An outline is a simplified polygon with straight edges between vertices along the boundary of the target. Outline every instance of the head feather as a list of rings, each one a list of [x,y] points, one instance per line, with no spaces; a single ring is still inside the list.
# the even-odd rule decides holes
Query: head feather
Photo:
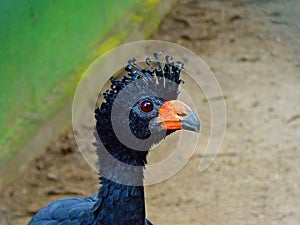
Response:
[[[174,62],[172,57],[166,54],[164,62],[161,62],[159,58],[162,54],[158,52],[153,53],[154,59],[153,62],[149,56],[143,61],[140,62],[135,58],[130,59],[124,70],[128,73],[120,80],[118,80],[113,77],[110,78],[111,85],[109,90],[102,94],[106,103],[112,103],[118,93],[126,86],[137,80],[143,80],[145,84],[142,88],[153,89],[153,93],[164,91],[164,95],[168,96],[166,100],[176,99],[178,95],[178,86],[183,82],[180,78],[180,72],[184,69],[184,65],[181,61]],[[143,68],[140,64],[143,63],[147,65]]]

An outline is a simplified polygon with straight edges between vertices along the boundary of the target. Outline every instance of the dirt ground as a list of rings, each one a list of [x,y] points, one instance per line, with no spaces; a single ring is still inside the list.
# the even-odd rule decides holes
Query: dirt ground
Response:
[[[203,172],[199,172],[198,168],[206,138],[209,134],[206,121],[210,115],[205,104],[197,106],[202,124],[201,143],[189,162],[180,172],[165,182],[146,187],[147,209],[147,217],[155,224],[189,224],[193,225],[250,224],[256,225],[281,224],[300,224],[300,176],[299,172],[300,158],[300,65],[299,58],[300,34],[299,27],[300,3],[296,1],[191,1],[185,0],[179,2],[162,23],[160,29],[152,38],[175,42],[190,49],[202,57],[215,73],[224,93],[227,107],[227,129],[221,151],[212,165]],[[0,196],[0,223],[6,224],[4,219],[14,224],[26,224],[32,215],[43,206],[56,199],[71,196],[87,196],[98,191],[98,176],[87,164],[77,150],[72,132],[68,131],[46,149],[44,154],[33,161],[15,183],[4,189]]]

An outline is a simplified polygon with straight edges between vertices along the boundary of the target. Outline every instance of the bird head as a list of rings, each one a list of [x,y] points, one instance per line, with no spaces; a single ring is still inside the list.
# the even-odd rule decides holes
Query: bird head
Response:
[[[95,112],[95,116],[97,120],[96,129],[100,139],[104,146],[111,154],[115,156],[120,154],[120,149],[126,149],[131,152],[137,150],[144,151],[144,156],[151,146],[159,142],[174,131],[183,129],[198,132],[200,128],[200,122],[196,115],[191,108],[181,101],[177,100],[179,85],[184,82],[180,79],[181,70],[185,68],[182,62],[172,62],[171,56],[166,56],[164,64],[160,62],[158,53],[154,53],[154,62],[148,57],[144,63],[145,67],[140,66],[136,59],[129,60],[125,70],[128,73],[121,79],[110,78],[111,88],[103,93],[104,99],[100,107]],[[122,161],[128,161],[122,159],[118,158]],[[122,158],[127,157],[122,155]]]

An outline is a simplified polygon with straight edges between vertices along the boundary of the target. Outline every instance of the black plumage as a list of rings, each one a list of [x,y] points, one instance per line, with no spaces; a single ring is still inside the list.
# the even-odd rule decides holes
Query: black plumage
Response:
[[[159,62],[159,53],[154,53],[154,63],[148,57],[145,62],[146,67],[142,68],[135,59],[130,60],[125,68],[127,74],[120,80],[111,77],[111,88],[103,94],[104,99],[100,107],[95,110],[96,126],[95,135],[98,141],[97,152],[99,158],[101,186],[98,193],[87,198],[68,198],[55,201],[39,211],[32,219],[29,224],[37,224],[49,225],[62,224],[109,225],[113,224],[124,225],[132,224],[139,225],[152,224],[146,219],[143,180],[143,170],[147,160],[147,155],[152,145],[158,143],[167,135],[179,129],[187,129],[199,132],[199,120],[187,106],[176,100],[178,95],[178,86],[181,82],[180,73],[183,68],[183,62],[172,62],[170,57],[166,55],[164,63]],[[129,145],[123,140],[129,140]]]

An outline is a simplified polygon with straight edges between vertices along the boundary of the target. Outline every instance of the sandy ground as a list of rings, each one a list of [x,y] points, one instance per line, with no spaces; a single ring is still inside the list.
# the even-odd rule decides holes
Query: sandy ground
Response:
[[[205,60],[214,72],[223,90],[227,107],[227,129],[221,151],[212,165],[202,173],[197,170],[209,132],[210,113],[204,98],[201,104],[197,105],[202,123],[201,143],[189,162],[180,172],[165,182],[146,187],[147,209],[148,218],[155,224],[196,224],[219,224],[256,224],[266,225],[271,224],[300,224],[300,178],[298,170],[300,163],[299,135],[300,131],[300,77],[299,48],[300,44],[299,17],[300,2],[294,1],[262,1],[189,1],[185,0],[180,2],[164,20],[154,38],[178,43],[191,49]],[[0,196],[0,224],[5,224],[5,216],[13,224],[25,224],[38,209],[55,199],[75,195],[86,196],[96,192],[98,188],[97,174],[88,166],[77,151],[71,130],[51,144],[42,156],[33,161],[15,183],[7,187]]]

